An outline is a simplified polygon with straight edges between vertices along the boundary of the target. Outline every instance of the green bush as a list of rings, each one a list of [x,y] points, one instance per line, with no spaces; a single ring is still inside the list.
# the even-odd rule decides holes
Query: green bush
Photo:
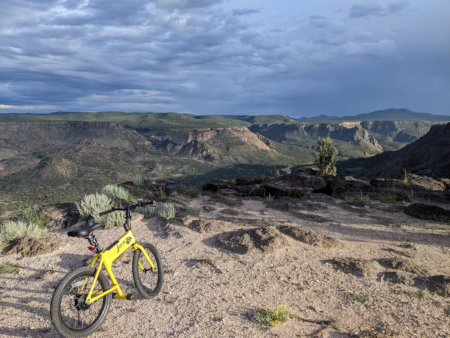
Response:
[[[193,189],[189,191],[188,190],[188,194],[190,198],[195,198],[199,197],[200,194],[198,190],[197,189]]]
[[[122,226],[125,222],[125,212],[123,211],[116,211],[106,215],[101,218],[104,225],[107,230],[116,226]]]
[[[174,218],[176,213],[174,205],[171,203],[165,203],[159,208],[158,209],[158,213],[163,219],[167,220],[172,219]]]
[[[81,217],[86,220],[92,217],[95,222],[103,222],[103,218],[99,216],[99,213],[106,211],[112,208],[112,202],[110,198],[106,195],[102,194],[95,193],[95,194],[86,195],[78,204],[77,202],[77,207]]]
[[[289,319],[289,312],[287,307],[285,306],[281,306],[276,309],[263,309],[256,312],[256,320],[265,325],[269,327],[272,327],[278,324],[284,323],[288,321]]]
[[[139,207],[134,210],[137,212],[143,214],[145,218],[150,218],[156,215],[157,213],[156,207],[154,206],[148,206],[146,207]]]
[[[14,264],[4,264],[0,265],[0,274],[14,273],[15,272],[18,270],[19,266]]]
[[[46,235],[48,228],[43,228],[36,224],[32,223],[27,223],[20,221],[11,221],[0,228],[0,250],[3,250],[7,247],[12,243],[26,236],[34,238],[40,238]]]
[[[203,214],[203,210],[200,208],[186,207],[185,210],[186,213],[192,215],[201,215]]]
[[[274,196],[273,196],[269,193],[267,197],[266,195],[265,201],[266,203],[270,203],[274,201]]]
[[[363,203],[365,205],[369,205],[371,202],[369,195],[365,194],[361,194],[360,198],[359,196],[359,201]]]
[[[117,226],[122,226],[125,222],[125,213],[122,211],[116,211],[100,217],[99,213],[109,210],[113,207],[112,201],[107,195],[101,194],[95,193],[97,194],[86,195],[77,205],[78,210],[82,219],[87,220],[91,218],[96,222],[101,223],[108,229]]]
[[[126,201],[130,202],[134,202],[135,200],[134,196],[126,189],[122,187],[115,185],[106,185],[102,190],[102,194],[103,194],[111,198],[117,198]]]
[[[25,209],[22,213],[25,220],[25,223],[30,224],[35,224],[42,228],[46,228],[47,227],[48,219],[47,217],[32,207]]]
[[[133,177],[132,181],[134,185],[139,186],[143,184],[144,180],[142,175],[138,174]]]
[[[335,157],[338,153],[333,144],[333,140],[328,137],[323,139],[319,139],[317,142],[319,148],[319,152],[316,156],[316,162],[318,166],[319,170],[321,174],[327,174],[331,175],[336,176],[336,170],[335,161],[336,163]]]
[[[384,191],[379,193],[378,198],[381,201],[387,203],[395,203],[396,201],[396,193],[387,191]]]

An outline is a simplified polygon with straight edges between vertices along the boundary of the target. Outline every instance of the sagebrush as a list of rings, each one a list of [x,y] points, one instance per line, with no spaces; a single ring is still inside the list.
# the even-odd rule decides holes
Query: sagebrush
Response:
[[[120,186],[114,185],[106,185],[102,190],[102,194],[103,194],[111,198],[115,198],[130,202],[136,201],[133,195],[126,189]]]
[[[97,194],[86,195],[77,205],[78,210],[80,214],[81,218],[87,220],[91,218],[96,222],[104,224],[105,228],[111,228],[115,226],[119,226],[124,224],[125,220],[125,213],[122,211],[118,211],[102,216],[99,215],[101,212],[109,210],[113,207],[112,201],[107,195],[101,194],[95,193]]]
[[[3,250],[9,246],[10,244],[27,236],[34,238],[40,238],[46,235],[48,231],[48,229],[33,223],[28,223],[20,221],[10,221],[5,225],[0,228],[0,250]]]

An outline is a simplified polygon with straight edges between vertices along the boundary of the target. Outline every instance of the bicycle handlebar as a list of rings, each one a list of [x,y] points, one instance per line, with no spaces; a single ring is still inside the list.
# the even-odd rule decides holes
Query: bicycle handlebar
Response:
[[[130,205],[124,208],[117,208],[113,207],[112,209],[105,211],[99,213],[99,216],[103,216],[113,212],[116,211],[122,211],[133,210],[137,207],[142,207],[148,205],[153,204],[153,200],[152,202],[143,202],[142,200],[138,200],[136,204]]]

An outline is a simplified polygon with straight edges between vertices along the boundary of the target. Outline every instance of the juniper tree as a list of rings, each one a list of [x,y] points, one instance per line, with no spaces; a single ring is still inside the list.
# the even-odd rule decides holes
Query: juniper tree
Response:
[[[336,174],[335,157],[338,152],[334,146],[331,138],[327,137],[322,139],[319,138],[317,142],[319,148],[319,152],[316,156],[316,162],[318,166],[319,170],[321,174],[329,174],[335,176]]]

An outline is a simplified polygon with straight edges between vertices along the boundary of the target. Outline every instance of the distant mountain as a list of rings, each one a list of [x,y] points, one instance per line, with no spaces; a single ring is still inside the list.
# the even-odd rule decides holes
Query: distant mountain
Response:
[[[406,120],[415,121],[443,122],[450,121],[450,116],[440,115],[435,115],[427,113],[420,113],[414,112],[408,109],[389,109],[376,111],[370,113],[360,114],[353,116],[345,116],[341,117],[335,116],[321,115],[309,118],[300,118],[295,120],[302,122],[336,121],[368,121],[373,120],[396,121]]]
[[[342,175],[350,175],[362,178],[385,177],[392,177],[397,178],[402,176],[404,170],[411,173],[436,177],[443,177],[450,178],[450,123],[445,124],[433,125],[428,133],[416,141],[397,151],[390,151],[368,158],[351,159],[337,164],[338,170]]]

